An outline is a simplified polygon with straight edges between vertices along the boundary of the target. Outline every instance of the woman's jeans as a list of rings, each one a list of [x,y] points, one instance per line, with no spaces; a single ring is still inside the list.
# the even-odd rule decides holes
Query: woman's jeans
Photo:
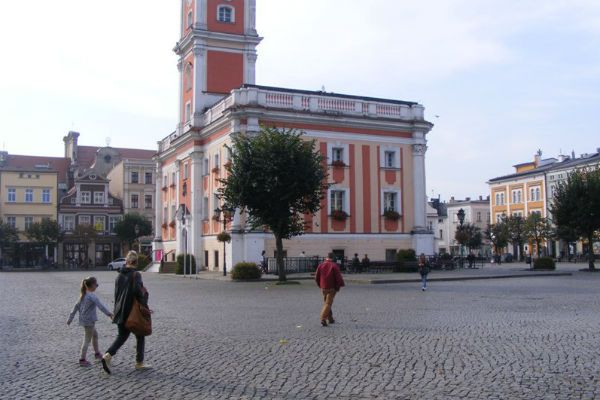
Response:
[[[427,274],[421,274],[422,282],[422,287],[425,288],[427,287]]]
[[[124,324],[118,324],[118,336],[107,351],[111,356],[114,356],[122,345],[126,342],[131,332],[125,328]],[[144,362],[144,358],[145,336],[136,336],[137,343],[136,348],[136,362]]]

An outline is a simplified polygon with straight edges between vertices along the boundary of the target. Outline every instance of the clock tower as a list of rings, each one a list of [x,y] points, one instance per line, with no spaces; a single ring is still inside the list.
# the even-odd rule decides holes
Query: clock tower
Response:
[[[181,37],[174,50],[179,57],[178,68],[180,73],[179,92],[180,99],[178,132],[182,133],[202,126],[202,116],[205,110],[229,94],[231,90],[238,88],[245,84],[255,84],[256,47],[262,39],[258,36],[255,28],[256,10],[256,0],[181,0]]]

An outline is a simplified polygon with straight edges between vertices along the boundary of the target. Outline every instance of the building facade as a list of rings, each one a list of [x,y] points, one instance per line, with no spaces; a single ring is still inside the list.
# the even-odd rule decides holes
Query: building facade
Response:
[[[533,161],[515,165],[515,173],[491,179],[488,181],[491,199],[490,208],[492,223],[500,221],[503,216],[518,215],[525,218],[532,213],[537,213],[552,222],[551,208],[554,191],[558,183],[566,181],[570,172],[583,168],[597,168],[600,164],[600,149],[594,153],[582,154],[577,158],[573,152],[570,156],[562,154],[555,158],[541,159],[541,151],[536,154]],[[557,257],[568,254],[585,253],[585,246],[580,241],[570,249],[566,249],[567,244],[560,240],[548,240],[542,243],[541,254]],[[525,254],[536,254],[535,244],[529,243],[524,246]],[[514,257],[519,257],[518,248],[514,245],[512,250]]]
[[[159,142],[157,158],[155,237],[154,243],[155,259],[170,259],[184,251],[194,254],[200,265],[212,269],[221,269],[223,264],[222,244],[217,242],[216,235],[224,228],[220,222],[213,220],[214,210],[222,206],[216,194],[230,156],[225,146],[231,142],[232,134],[256,134],[262,126],[298,129],[317,141],[319,150],[326,156],[331,186],[317,215],[305,217],[308,227],[305,235],[283,242],[286,255],[325,255],[332,250],[339,255],[367,252],[372,259],[384,259],[387,251],[413,247],[418,252],[433,253],[433,236],[426,224],[425,166],[426,136],[433,126],[424,119],[424,106],[413,102],[261,86],[255,85],[256,46],[262,41],[255,31],[255,0],[182,0],[181,37],[174,50],[179,57],[180,85],[180,114],[176,131]],[[236,211],[232,221],[226,228],[232,232],[232,240],[227,249],[227,265],[240,261],[260,261],[263,249],[270,256],[274,254],[275,244],[272,235],[264,232],[253,232],[245,224],[245,216]],[[335,211],[344,211],[349,217],[341,222],[331,217]],[[397,220],[383,218],[386,210],[399,212],[400,216]]]
[[[0,152],[0,219],[16,228],[19,233],[19,240],[12,253],[3,255],[3,262],[16,266],[30,266],[39,265],[46,261],[55,261],[56,253],[55,246],[43,246],[30,240],[25,233],[32,224],[40,222],[45,218],[56,220],[58,199],[66,186],[68,163],[61,158],[28,156],[7,154],[9,152]]]
[[[112,196],[109,190],[109,181],[98,173],[93,168],[86,171],[83,175],[76,178],[73,187],[60,201],[58,211],[58,220],[64,232],[62,245],[59,249],[59,263],[74,267],[87,266],[106,265],[111,261],[121,255],[121,242],[114,232],[115,225],[122,218],[123,212],[122,201]]]

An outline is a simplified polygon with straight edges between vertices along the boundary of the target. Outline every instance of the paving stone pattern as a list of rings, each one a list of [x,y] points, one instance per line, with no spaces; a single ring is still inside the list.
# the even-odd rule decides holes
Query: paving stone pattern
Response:
[[[572,276],[434,283],[423,293],[416,283],[380,285],[349,284],[334,301],[337,324],[323,329],[318,320],[321,301],[317,288],[308,280],[299,285],[275,286],[265,283],[236,283],[144,274],[154,312],[154,334],[147,339],[146,359],[155,369],[141,372],[134,370],[134,340],[130,339],[114,358],[112,376],[105,375],[97,363],[86,369],[78,366],[78,350],[84,333],[78,325],[66,326],[67,315],[77,298],[78,286],[84,275],[76,272],[32,273],[0,273],[0,399],[481,399],[600,399],[600,320],[598,290],[600,275],[578,272]],[[114,272],[96,272],[100,285],[97,294],[107,304],[112,305]],[[116,327],[99,312],[100,349],[105,350],[116,335]]]

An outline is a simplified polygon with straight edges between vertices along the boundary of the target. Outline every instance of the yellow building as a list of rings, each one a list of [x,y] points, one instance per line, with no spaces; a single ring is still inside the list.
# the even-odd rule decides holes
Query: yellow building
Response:
[[[24,233],[28,227],[44,218],[57,219],[57,209],[58,199],[67,187],[67,173],[69,164],[68,160],[64,158],[11,155],[6,152],[0,152],[0,218],[17,229],[19,233],[19,242],[12,252],[3,255],[3,262],[12,264],[12,266],[31,266],[40,265],[45,259],[54,260],[56,252],[53,248],[48,249],[31,242]]]

